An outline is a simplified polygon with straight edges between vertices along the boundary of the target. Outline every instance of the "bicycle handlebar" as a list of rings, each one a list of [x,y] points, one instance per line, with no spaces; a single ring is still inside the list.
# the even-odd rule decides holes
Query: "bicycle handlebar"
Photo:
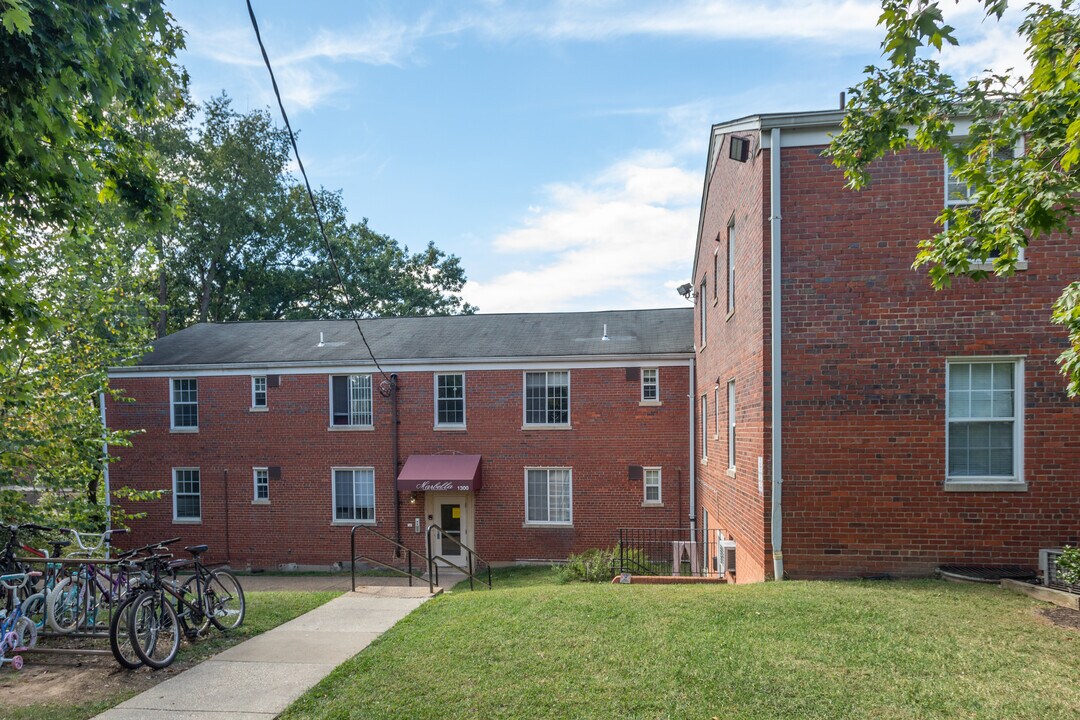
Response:
[[[78,547],[84,552],[91,553],[96,553],[106,544],[110,542],[112,535],[119,534],[125,534],[129,531],[123,528],[110,530],[100,533],[82,533],[70,528],[63,529],[73,536]],[[97,538],[97,542],[91,546],[84,544],[84,538]]]

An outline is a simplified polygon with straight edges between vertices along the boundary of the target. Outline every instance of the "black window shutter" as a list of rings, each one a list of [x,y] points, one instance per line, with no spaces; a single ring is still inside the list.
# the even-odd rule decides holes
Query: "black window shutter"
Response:
[[[333,425],[347,425],[349,420],[348,376],[333,376],[332,383]]]
[[[275,388],[279,387],[280,383],[280,375],[267,375],[266,380],[267,388]]]
[[[630,465],[628,468],[628,481],[643,481],[643,466],[635,465]]]
[[[275,482],[280,481],[281,477],[281,466],[270,466],[268,469],[268,479]]]
[[[636,367],[626,367],[626,381],[638,381],[640,378],[640,368]]]

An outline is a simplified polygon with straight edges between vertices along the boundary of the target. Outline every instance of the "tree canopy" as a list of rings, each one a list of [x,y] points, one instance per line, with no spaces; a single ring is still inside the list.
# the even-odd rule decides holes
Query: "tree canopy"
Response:
[[[843,169],[851,187],[857,189],[869,182],[869,165],[886,153],[912,145],[924,150],[941,151],[958,181],[964,184],[971,203],[946,207],[938,218],[943,231],[921,241],[914,266],[927,266],[934,287],[946,287],[955,275],[985,280],[989,264],[998,275],[1012,275],[1025,247],[1048,233],[1072,231],[1080,192],[1080,16],[1074,0],[1064,0],[1059,4],[1035,3],[1028,5],[1019,27],[1030,68],[1025,74],[1016,69],[991,71],[959,81],[943,70],[935,55],[946,44],[956,45],[955,28],[947,24],[940,3],[930,0],[884,0],[879,23],[886,30],[882,46],[887,64],[866,68],[863,82],[851,89],[843,129],[828,149],[835,163]],[[1059,359],[1071,395],[1080,395],[1080,281],[1066,287],[1052,309],[1052,318],[1069,333],[1070,346]],[[1007,8],[1008,0],[982,0],[986,19],[999,22]],[[965,134],[956,133],[956,123],[961,119],[971,124]]]

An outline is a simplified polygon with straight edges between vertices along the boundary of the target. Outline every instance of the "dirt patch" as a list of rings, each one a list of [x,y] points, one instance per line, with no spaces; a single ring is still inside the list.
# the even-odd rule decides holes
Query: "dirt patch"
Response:
[[[21,707],[52,704],[69,705],[75,697],[82,704],[136,694],[176,675],[202,659],[197,658],[186,661],[180,657],[169,667],[162,670],[143,669],[129,670],[122,668],[111,655],[62,655],[27,653],[24,657],[25,665],[21,671],[15,671],[6,665],[0,672],[0,707]],[[107,644],[92,643],[81,646],[108,650]],[[58,647],[58,642],[51,642],[48,647]]]
[[[1080,631],[1080,611],[1061,607],[1054,607],[1052,608],[1042,608],[1038,610],[1038,614],[1054,625],[1060,627],[1067,628],[1076,631]]]

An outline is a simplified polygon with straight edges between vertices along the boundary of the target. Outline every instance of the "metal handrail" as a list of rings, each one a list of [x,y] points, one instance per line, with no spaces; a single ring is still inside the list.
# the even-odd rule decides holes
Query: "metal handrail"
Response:
[[[486,585],[492,589],[491,572],[491,565],[485,560],[472,548],[457,540],[455,542],[468,553],[468,569],[458,565],[441,555],[433,556],[431,533],[433,529],[445,534],[446,532],[440,525],[432,524],[427,527],[426,538],[426,544],[428,555],[428,567],[429,583],[433,577],[437,585],[438,566],[434,560],[440,560],[464,573],[468,576],[471,590],[475,590],[474,579],[478,579],[474,573],[475,569],[474,558],[487,567],[487,576]]]
[[[410,548],[369,526],[361,525],[354,525],[350,533],[351,583],[354,593],[356,588],[356,563],[357,559],[376,564],[387,569],[407,576],[409,580],[409,587],[413,586],[414,575],[412,558],[414,554],[423,557]],[[406,553],[408,567],[407,571],[365,555],[357,556],[356,551],[356,542],[355,538],[357,530],[365,530],[388,542]],[[429,574],[429,592],[434,592],[433,582]]]

